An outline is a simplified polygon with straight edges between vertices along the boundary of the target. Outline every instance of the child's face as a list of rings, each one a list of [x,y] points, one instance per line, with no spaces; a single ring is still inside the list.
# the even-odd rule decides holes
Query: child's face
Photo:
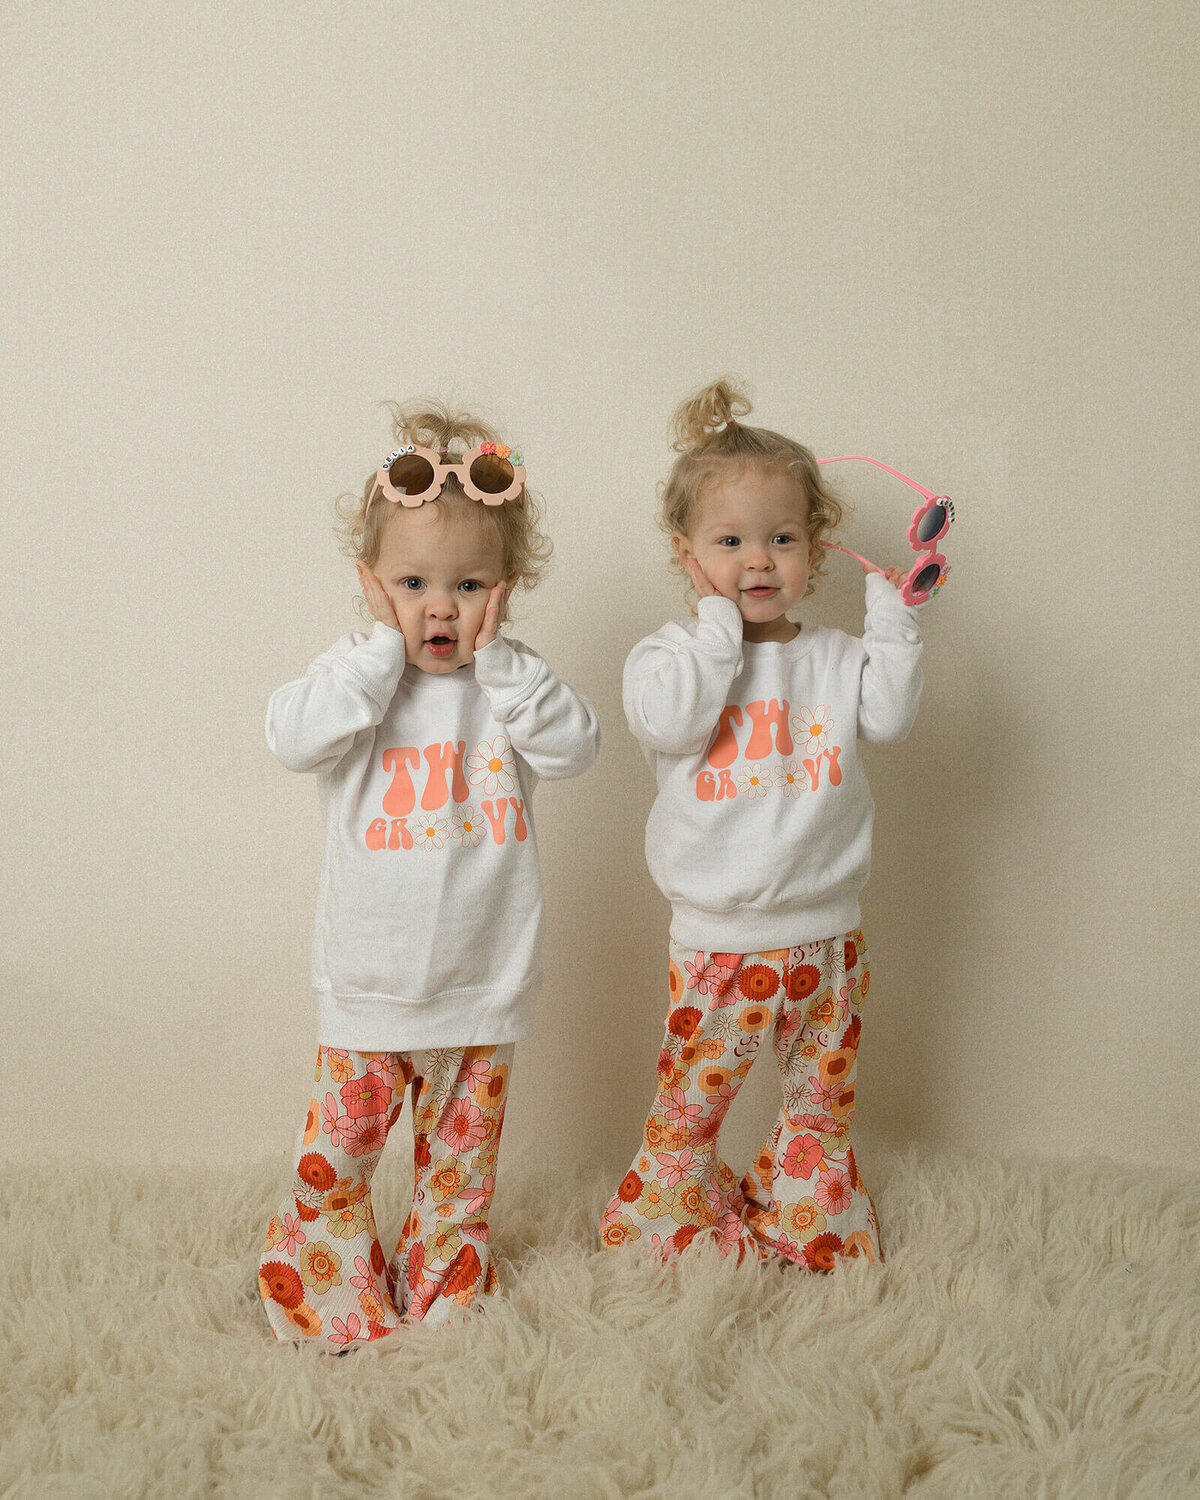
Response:
[[[411,510],[398,507],[383,528],[379,553],[373,569],[390,599],[405,640],[407,662],[430,674],[447,674],[471,662],[490,593],[502,576],[502,551],[499,539],[469,510],[478,502],[460,497],[447,497]]]
[[[784,470],[753,463],[731,464],[707,483],[697,499],[690,535],[674,534],[672,541],[685,566],[689,557],[696,558],[715,590],[736,602],[743,620],[744,638],[750,641],[790,640],[798,629],[786,619],[786,612],[807,593],[812,557],[807,528],[807,502],[801,485]]]

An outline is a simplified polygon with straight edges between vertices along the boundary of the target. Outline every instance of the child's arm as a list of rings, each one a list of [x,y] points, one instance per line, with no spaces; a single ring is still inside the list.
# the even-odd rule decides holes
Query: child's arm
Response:
[[[639,643],[627,659],[623,681],[623,705],[632,732],[642,745],[666,754],[682,754],[701,750],[716,726],[733,681],[742,668],[742,621],[736,602],[714,592],[697,600],[698,625],[695,635],[682,640],[665,639],[661,632]]]
[[[497,635],[487,645],[474,649],[476,680],[487,696],[492,715],[507,731],[511,744],[541,779],[562,779],[576,776],[589,768],[598,754],[600,739],[599,723],[593,708],[583,696],[556,677],[544,659],[524,645]]]
[[[863,642],[866,653],[861,676],[858,730],[862,740],[885,744],[905,739],[914,722],[923,681],[920,665],[922,647],[917,610],[904,604],[894,583],[881,573],[869,573],[866,580],[867,608]]]
[[[321,772],[332,770],[362,731],[379,724],[397,689],[406,661],[404,636],[399,631],[379,622],[364,641],[349,636],[313,661],[304,677],[279,688],[268,702],[266,738],[272,752],[289,770]]]

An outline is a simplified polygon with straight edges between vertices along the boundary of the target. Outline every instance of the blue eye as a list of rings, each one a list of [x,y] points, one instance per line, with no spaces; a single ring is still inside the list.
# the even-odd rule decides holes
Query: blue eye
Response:
[[[423,580],[414,576],[405,578],[401,582],[401,586],[404,590],[411,591],[418,591],[424,586]]]
[[[459,586],[461,590],[469,594],[474,594],[480,591],[484,587],[481,583],[475,580],[467,580],[462,582]]]
[[[790,534],[778,534],[772,539],[775,544],[789,544],[795,541],[795,537]]]
[[[737,547],[740,543],[740,539],[734,535],[720,538],[717,545],[723,547]]]

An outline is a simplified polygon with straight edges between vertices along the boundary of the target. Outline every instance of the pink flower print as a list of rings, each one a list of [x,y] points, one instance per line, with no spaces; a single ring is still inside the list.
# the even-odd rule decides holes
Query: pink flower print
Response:
[[[661,1165],[656,1175],[665,1182],[668,1187],[674,1187],[693,1176],[699,1163],[691,1149],[687,1148],[676,1156],[669,1153],[661,1153],[656,1158]]]
[[[373,1292],[374,1286],[369,1264],[363,1256],[356,1256],[354,1262],[356,1274],[350,1278],[350,1285],[356,1289],[365,1292]]]
[[[830,705],[821,705],[814,709],[802,707],[797,715],[792,717],[791,726],[796,739],[805,741],[804,748],[810,755],[826,747],[829,735],[835,725]]]
[[[481,787],[483,794],[489,796],[512,792],[515,787],[515,774],[508,741],[503,735],[494,738],[491,742],[483,741],[478,744],[476,753],[466,758],[467,780],[474,786]]]
[[[383,1053],[373,1058],[368,1062],[367,1073],[377,1075],[387,1086],[389,1094],[394,1091],[398,1081],[399,1073],[396,1061],[396,1054],[389,1054]]]
[[[824,1160],[824,1149],[821,1142],[816,1136],[807,1133],[793,1138],[787,1147],[782,1164],[782,1169],[785,1174],[793,1178],[809,1178]]]
[[[391,1101],[392,1089],[381,1077],[368,1071],[364,1076],[347,1082],[340,1091],[346,1113],[351,1117],[370,1116],[386,1113]]]
[[[473,1090],[488,1080],[491,1069],[488,1060],[478,1057],[468,1060],[464,1057],[457,1074],[457,1083],[469,1083],[469,1087]]]
[[[436,1134],[460,1155],[473,1150],[485,1140],[486,1128],[483,1113],[477,1106],[467,1099],[457,1099],[438,1123]]]
[[[712,976],[710,982],[711,996],[709,1002],[710,1011],[738,1003],[743,998],[733,982],[737,972],[737,967],[724,967],[714,963],[710,968]]]
[[[458,1197],[465,1202],[465,1212],[468,1216],[476,1213],[484,1207],[494,1190],[495,1182],[494,1174],[487,1174],[480,1183],[470,1184],[459,1192]],[[464,1232],[473,1233],[472,1229],[464,1224]],[[482,1237],[486,1238],[486,1226]]]
[[[683,966],[688,976],[686,988],[695,988],[700,995],[708,995],[710,986],[720,982],[721,972],[717,965],[705,962],[705,954],[698,952],[695,961],[685,960]]]
[[[330,1342],[336,1345],[347,1345],[354,1341],[362,1336],[362,1325],[357,1314],[351,1313],[344,1322],[336,1316],[331,1319],[333,1331],[329,1336]]]
[[[830,1116],[821,1114],[809,1113],[800,1116],[794,1123],[794,1127],[801,1130],[807,1129],[824,1134],[839,1134],[838,1122]]]
[[[716,1241],[722,1258],[741,1246],[743,1228],[742,1221],[736,1213],[730,1212],[722,1216],[715,1228]]]
[[[687,1129],[699,1118],[703,1111],[702,1106],[698,1103],[688,1103],[684,1092],[679,1086],[674,1086],[667,1092],[664,1112],[665,1118],[672,1124]]]
[[[324,1048],[325,1064],[333,1081],[339,1084],[344,1083],[353,1076],[353,1066],[349,1058],[348,1051],[344,1049]]]
[[[336,1096],[332,1092],[328,1093],[322,1106],[323,1131],[330,1136],[332,1146],[337,1147],[341,1145],[344,1131],[350,1122],[350,1117],[340,1113]]]
[[[286,1254],[294,1257],[298,1247],[306,1243],[307,1237],[304,1233],[299,1219],[288,1213],[284,1213],[282,1224],[283,1232],[278,1243],[282,1245]]]
[[[829,1215],[839,1214],[849,1206],[851,1195],[851,1186],[848,1174],[839,1168],[834,1168],[821,1175],[814,1195],[819,1206]]]
[[[349,1157],[358,1157],[382,1151],[386,1141],[387,1131],[386,1114],[355,1116],[345,1116],[339,1122],[342,1146]]]
[[[471,806],[467,805],[455,810],[452,820],[452,834],[463,847],[476,847],[481,842],[484,832],[484,822],[474,811]]]

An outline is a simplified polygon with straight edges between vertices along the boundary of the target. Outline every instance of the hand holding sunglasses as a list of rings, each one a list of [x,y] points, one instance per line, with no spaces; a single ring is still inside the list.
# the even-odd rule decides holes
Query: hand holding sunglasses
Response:
[[[926,498],[914,514],[906,535],[910,547],[921,555],[908,574],[901,588],[902,599],[910,606],[924,604],[937,595],[951,570],[946,559],[938,549],[938,544],[946,535],[955,517],[954,503],[945,495],[935,495],[900,472],[875,459],[857,454],[817,461],[822,464],[846,461],[861,461],[870,463],[893,475]],[[855,558],[871,570],[886,575],[884,569],[840,544],[824,541],[822,545]]]

